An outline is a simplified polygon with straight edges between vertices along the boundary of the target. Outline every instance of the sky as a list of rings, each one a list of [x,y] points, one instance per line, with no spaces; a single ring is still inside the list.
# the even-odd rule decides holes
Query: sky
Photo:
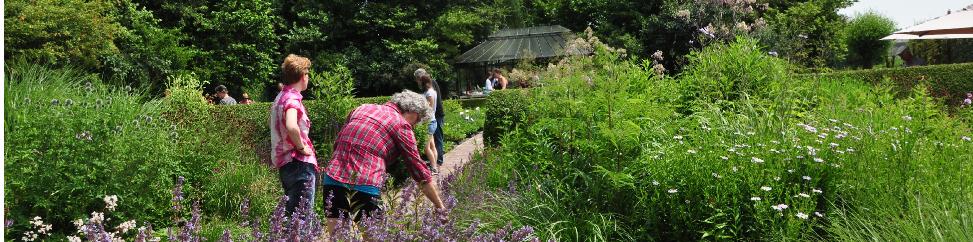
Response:
[[[893,19],[897,24],[898,29],[906,28],[930,19],[945,15],[948,10],[956,11],[970,5],[973,5],[973,0],[860,0],[853,5],[845,9],[839,10],[839,13],[849,16],[853,16],[857,13],[866,11],[870,9]]]

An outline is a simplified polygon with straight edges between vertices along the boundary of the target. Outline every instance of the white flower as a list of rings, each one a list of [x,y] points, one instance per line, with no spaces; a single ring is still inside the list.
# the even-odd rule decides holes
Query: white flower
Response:
[[[723,160],[727,160],[730,159],[726,156],[721,156],[720,158]]]
[[[106,209],[108,209],[110,211],[114,211],[117,206],[118,197],[115,195],[111,195],[109,196],[105,196],[104,201],[106,204]]]
[[[826,139],[828,136],[828,134],[826,133],[821,133],[817,136],[822,139]]]
[[[823,218],[824,216],[824,215],[818,212],[814,212],[814,214],[815,216]]]
[[[831,142],[833,143],[830,143],[830,147],[833,149],[834,148],[836,148],[840,145],[836,143]]]
[[[655,187],[656,186],[660,185],[660,183],[654,180],[653,179],[652,183]]]
[[[801,219],[806,219],[804,220],[808,219],[809,216],[808,215],[803,213],[804,212],[799,212],[796,214],[796,218],[797,217]]]
[[[811,133],[817,133],[818,131],[815,127],[808,125],[802,123],[797,125],[800,126],[804,128],[807,131]]]
[[[679,135],[677,135],[673,137],[674,139],[678,140],[682,140],[683,138],[683,136]]]
[[[753,201],[760,201],[762,200],[761,197],[751,197],[750,200]]]
[[[809,181],[811,180],[811,177],[809,176],[802,176],[802,179]]]
[[[738,167],[734,166],[731,168],[733,172],[737,172],[738,171]]]
[[[808,198],[811,196],[805,193],[799,193],[798,195],[799,197]]]
[[[788,173],[792,173],[795,171],[792,169],[788,169],[787,171]]]
[[[961,139],[965,141],[969,141],[973,140],[973,139],[969,138],[971,137],[966,136],[962,136],[962,137]]]
[[[688,152],[686,153],[692,154],[696,154],[697,152],[696,150],[690,149],[686,151]]]
[[[772,189],[771,187],[767,186],[762,186],[760,189],[764,191],[771,191]]]
[[[69,242],[80,242],[82,241],[80,237],[74,236],[68,236],[67,238]]]
[[[102,213],[96,212],[92,212],[91,214],[91,218],[88,220],[92,223],[99,224],[104,221],[104,214]]]
[[[134,220],[130,220],[121,224],[116,227],[116,230],[123,234],[127,233],[130,230],[136,227],[136,221]]]
[[[682,18],[686,18],[690,17],[690,11],[688,10],[679,10],[678,12],[677,10],[676,16]]]
[[[811,190],[813,191],[811,192],[816,193],[823,193],[823,191],[819,189],[815,189],[817,188]]]
[[[911,121],[913,118],[911,116],[907,115],[903,116],[902,115],[902,119],[907,121]]]
[[[764,163],[764,160],[761,159],[756,157],[752,157],[752,162],[755,163]]]
[[[672,188],[674,189],[670,189],[669,188],[668,193],[673,194],[678,192],[678,189]]]
[[[713,174],[712,172],[712,176],[718,179],[723,177],[718,174],[714,172]]]
[[[815,161],[813,162],[822,163],[825,161],[823,159],[816,157],[813,159]]]
[[[780,176],[774,178],[775,181],[779,181],[782,179],[779,177]]]
[[[788,205],[784,204],[777,204],[779,205],[775,205],[771,206],[774,210],[781,211],[788,208]]]

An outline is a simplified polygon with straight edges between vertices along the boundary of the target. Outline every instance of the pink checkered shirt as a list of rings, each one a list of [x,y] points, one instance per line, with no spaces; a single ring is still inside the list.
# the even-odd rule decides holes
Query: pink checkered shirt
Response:
[[[330,163],[325,170],[326,174],[339,182],[347,184],[376,186],[381,188],[385,182],[386,166],[392,164],[399,155],[404,154],[405,161],[412,178],[418,182],[430,181],[432,177],[420,157],[412,127],[401,115],[399,109],[395,104],[389,102],[382,105],[368,104],[356,108],[349,116],[346,124],[339,133],[335,143],[334,152]]]
[[[317,161],[311,141],[309,137],[310,126],[311,124],[302,101],[303,97],[300,92],[294,89],[289,86],[285,86],[283,90],[278,94],[271,108],[269,124],[271,131],[271,160],[272,164],[275,168],[279,168],[296,159],[308,163],[314,164],[318,171]],[[312,155],[302,155],[296,150],[294,145],[287,135],[287,131],[285,126],[286,110],[295,108],[298,112],[298,126],[300,130],[300,137],[305,146],[310,147],[312,151]]]

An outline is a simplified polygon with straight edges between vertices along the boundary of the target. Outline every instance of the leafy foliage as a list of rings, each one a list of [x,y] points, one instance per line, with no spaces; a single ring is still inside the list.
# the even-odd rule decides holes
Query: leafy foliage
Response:
[[[15,0],[4,3],[5,27],[4,33],[6,58],[9,62],[13,57],[24,58],[40,63],[79,67],[85,70],[94,70],[102,66],[100,57],[113,55],[119,52],[113,41],[121,35],[122,28],[111,15],[112,6],[106,1],[84,1],[80,0],[64,1],[23,1]]]
[[[875,12],[867,12],[856,16],[850,20],[846,28],[846,41],[849,51],[849,62],[856,66],[863,68],[870,68],[876,63],[880,63],[886,55],[892,42],[880,39],[891,34],[895,29],[895,24],[893,20]]]
[[[840,76],[797,76],[779,59],[764,55],[751,40],[742,39],[726,46],[719,45],[692,55],[692,65],[677,79],[656,76],[644,65],[626,61],[609,61],[583,69],[571,66],[590,64],[584,60],[568,62],[554,69],[561,78],[520,98],[530,98],[530,107],[515,113],[488,113],[487,130],[498,120],[509,120],[515,115],[530,117],[499,134],[499,147],[485,155],[481,164],[488,168],[472,183],[485,184],[504,195],[487,208],[466,208],[465,212],[486,222],[523,224],[539,228],[541,239],[648,241],[658,237],[676,240],[750,240],[773,237],[803,240],[880,238],[918,240],[946,237],[960,239],[970,236],[962,228],[967,220],[941,208],[956,208],[970,202],[969,176],[970,165],[948,162],[954,156],[968,157],[970,127],[945,113],[922,84],[898,100],[890,84],[874,86],[859,79]],[[731,80],[707,85],[733,95],[712,96],[685,84],[696,78]],[[501,110],[509,105],[490,99],[487,110]],[[693,102],[664,95],[675,92]],[[603,51],[590,60],[597,64]],[[675,112],[684,107],[693,113]],[[938,206],[935,212],[922,213]]]

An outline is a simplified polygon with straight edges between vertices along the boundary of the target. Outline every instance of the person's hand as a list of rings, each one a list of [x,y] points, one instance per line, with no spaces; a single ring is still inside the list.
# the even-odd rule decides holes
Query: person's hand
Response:
[[[299,149],[298,152],[303,155],[309,156],[312,155],[313,152],[310,147],[306,146],[304,146],[303,149]]]
[[[434,211],[435,211],[435,215],[437,218],[437,220],[444,224],[449,221],[448,217],[448,213],[447,209],[443,208],[435,208]]]

